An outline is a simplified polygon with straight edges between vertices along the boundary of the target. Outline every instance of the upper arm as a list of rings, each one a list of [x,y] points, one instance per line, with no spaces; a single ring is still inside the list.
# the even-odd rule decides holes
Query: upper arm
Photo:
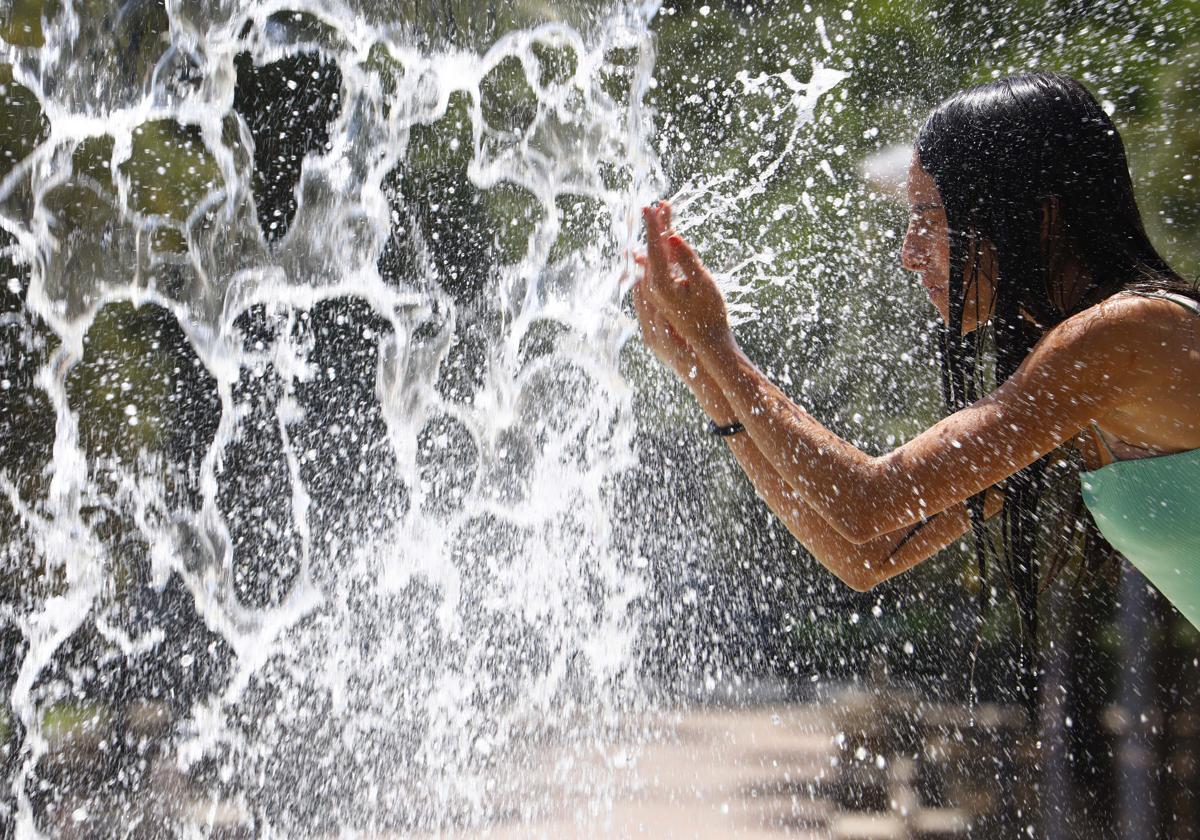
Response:
[[[1136,332],[1128,323],[1089,311],[1068,321],[1045,336],[1012,377],[990,395],[944,419],[903,446],[860,467],[850,522],[844,522],[855,539],[868,539],[943,510],[1008,477],[1072,437],[1091,420],[1102,417],[1137,391]]]

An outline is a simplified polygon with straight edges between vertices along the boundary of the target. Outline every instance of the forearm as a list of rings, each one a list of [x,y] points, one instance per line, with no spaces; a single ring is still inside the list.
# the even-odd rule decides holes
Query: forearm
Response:
[[[859,548],[846,542],[781,476],[759,449],[748,433],[742,432],[723,438],[760,497],[798,540],[838,577],[852,587],[860,588],[861,573],[851,562],[852,549]],[[697,375],[684,380],[705,412],[717,425],[729,425],[737,419],[736,413],[714,380],[702,370]]]
[[[971,527],[966,505],[960,504],[916,526],[889,532],[864,543],[854,543],[845,538],[782,477],[748,434],[740,433],[724,439],[758,494],[794,537],[826,568],[850,587],[862,591],[909,569],[936,553],[966,533]],[[702,371],[698,376],[686,380],[706,413],[721,426],[734,421],[735,411],[711,377]],[[986,515],[990,516],[1000,509],[1001,498],[997,492],[988,496]]]
[[[882,546],[860,546],[848,542],[784,480],[747,434],[742,433],[726,439],[729,447],[758,494],[787,529],[817,560],[844,583],[854,589],[861,591],[871,588],[877,581],[868,549],[878,549]],[[898,534],[893,542],[898,543],[902,536]]]
[[[857,546],[848,543],[785,481],[745,431],[723,438],[760,497],[798,540],[839,578],[854,588],[865,588],[863,570],[854,564]],[[716,383],[702,370],[698,375],[685,380],[704,411],[717,425],[728,425],[737,419],[736,413]]]
[[[931,517],[939,511],[926,509],[920,488],[898,476],[889,476],[879,467],[879,461],[837,436],[793,402],[748,360],[731,339],[727,345],[710,347],[701,357],[704,369],[770,464],[797,493],[844,537],[859,544]]]
[[[728,439],[730,448],[760,496],[794,536],[826,568],[851,588],[864,591],[919,564],[967,533],[971,527],[966,505],[961,503],[917,525],[883,534],[864,543],[851,542],[840,534],[783,479],[749,437],[741,433]],[[998,493],[991,493],[988,498],[984,516],[992,517],[1000,508],[1003,499]]]

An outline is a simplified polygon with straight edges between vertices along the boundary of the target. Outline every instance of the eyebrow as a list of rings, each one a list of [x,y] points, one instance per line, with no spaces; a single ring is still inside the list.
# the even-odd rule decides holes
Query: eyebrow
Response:
[[[921,212],[934,209],[940,209],[944,206],[939,203],[932,202],[928,203],[919,203],[911,205],[910,210],[913,212]]]

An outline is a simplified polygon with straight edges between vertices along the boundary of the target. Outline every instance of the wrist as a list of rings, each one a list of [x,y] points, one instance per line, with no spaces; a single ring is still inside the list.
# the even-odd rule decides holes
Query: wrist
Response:
[[[706,383],[696,386],[693,390],[698,402],[705,413],[713,422],[720,426],[726,426],[736,422],[737,418],[731,405],[711,379]]]
[[[700,365],[699,361],[687,374],[681,376],[702,409],[717,425],[728,425],[736,420],[732,407],[717,383]]]
[[[726,424],[719,424],[715,421],[710,420],[708,427],[710,434],[723,438],[728,438],[745,432],[745,427],[741,423],[736,421]]]
[[[740,424],[732,409],[727,405],[721,410],[705,411],[714,426],[721,427],[728,427]]]
[[[698,349],[698,355],[703,363],[705,369],[713,379],[719,382],[723,379],[723,373],[737,368],[744,357],[732,333],[728,331],[726,334],[708,342],[704,342]]]

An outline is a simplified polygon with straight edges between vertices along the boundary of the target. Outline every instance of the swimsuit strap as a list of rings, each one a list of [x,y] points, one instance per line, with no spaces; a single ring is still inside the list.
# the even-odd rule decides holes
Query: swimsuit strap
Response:
[[[1130,290],[1126,293],[1134,294],[1142,297],[1168,300],[1176,303],[1186,308],[1195,314],[1200,315],[1200,303],[1180,293],[1164,291],[1159,291],[1147,292],[1134,290]]]

